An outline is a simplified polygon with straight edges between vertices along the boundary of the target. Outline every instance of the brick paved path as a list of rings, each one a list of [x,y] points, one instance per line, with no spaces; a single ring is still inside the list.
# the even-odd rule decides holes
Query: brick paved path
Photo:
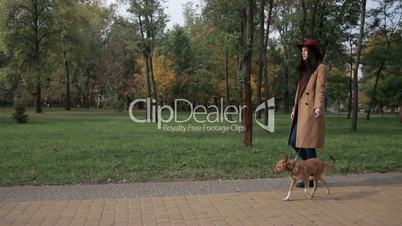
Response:
[[[217,181],[153,183],[112,184],[104,185],[84,185],[37,187],[28,186],[0,188],[0,225],[160,225],[402,225],[402,173],[390,173],[388,174],[375,174],[340,176],[327,177],[332,193],[326,196],[324,188],[318,189],[314,200],[306,200],[302,189],[295,189],[292,197],[293,201],[285,202],[280,199],[286,194],[289,180],[285,178]]]

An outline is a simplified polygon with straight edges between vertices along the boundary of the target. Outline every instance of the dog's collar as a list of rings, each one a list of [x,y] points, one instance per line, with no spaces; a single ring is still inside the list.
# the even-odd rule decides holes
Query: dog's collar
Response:
[[[296,161],[295,161],[292,167],[293,168],[288,168],[291,173],[292,173],[295,167],[296,163]]]

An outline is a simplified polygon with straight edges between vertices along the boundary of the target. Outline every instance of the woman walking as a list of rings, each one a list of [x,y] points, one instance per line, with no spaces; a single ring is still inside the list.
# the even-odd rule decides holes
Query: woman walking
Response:
[[[302,43],[297,45],[301,52],[301,57],[299,65],[297,66],[298,78],[294,104],[291,115],[291,125],[288,140],[288,144],[293,147],[302,160],[304,160],[317,157],[316,148],[323,148],[325,136],[325,117],[324,113],[325,107],[326,83],[328,71],[327,66],[321,63],[323,56],[320,50],[320,43],[314,39],[307,39]],[[296,184],[297,187],[305,187],[304,182],[301,181]],[[310,180],[310,186],[314,186],[312,180]]]

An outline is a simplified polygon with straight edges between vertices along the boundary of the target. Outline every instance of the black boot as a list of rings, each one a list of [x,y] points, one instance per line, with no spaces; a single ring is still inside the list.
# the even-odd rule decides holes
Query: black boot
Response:
[[[300,188],[304,188],[305,186],[304,182],[305,181],[301,180],[300,181],[296,183],[296,187]],[[314,187],[314,181],[313,180],[309,180],[309,187]]]

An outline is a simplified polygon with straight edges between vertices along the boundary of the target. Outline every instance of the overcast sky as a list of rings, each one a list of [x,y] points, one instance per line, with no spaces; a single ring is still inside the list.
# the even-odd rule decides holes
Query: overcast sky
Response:
[[[174,24],[184,25],[183,10],[183,6],[188,2],[193,2],[195,6],[196,4],[200,5],[202,4],[202,0],[166,0],[165,6],[166,8],[166,12],[169,18],[169,21],[167,25],[167,28],[172,28]],[[367,5],[367,10],[373,8],[378,5],[374,0],[368,0]],[[128,6],[123,6],[119,7],[118,12],[120,15],[124,15],[128,13],[126,13],[126,7]],[[111,5],[110,4],[119,2],[119,0],[104,0],[106,4],[107,5]]]
[[[166,0],[165,6],[166,8],[166,12],[169,18],[169,21],[167,25],[168,28],[172,28],[174,24],[184,25],[183,10],[183,6],[188,2],[192,2],[195,4],[193,5],[201,4],[202,0]],[[119,7],[118,12],[119,14],[124,15],[126,14],[126,6],[123,6]],[[117,3],[119,1],[117,0],[105,0],[106,5],[109,5],[113,3]]]

